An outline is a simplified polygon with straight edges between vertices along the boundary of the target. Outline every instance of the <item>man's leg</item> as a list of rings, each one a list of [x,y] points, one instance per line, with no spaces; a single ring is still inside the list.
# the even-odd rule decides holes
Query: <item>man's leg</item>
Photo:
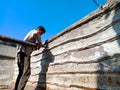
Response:
[[[23,73],[24,63],[24,58],[25,56],[24,55],[19,53],[18,55],[17,53],[17,63],[19,71],[18,74],[15,85],[15,90],[19,90],[16,88],[18,88],[19,82],[21,77]]]
[[[18,86],[18,90],[24,90],[26,84],[29,78],[31,72],[30,67],[30,57],[25,57],[24,62],[24,68],[23,73]]]

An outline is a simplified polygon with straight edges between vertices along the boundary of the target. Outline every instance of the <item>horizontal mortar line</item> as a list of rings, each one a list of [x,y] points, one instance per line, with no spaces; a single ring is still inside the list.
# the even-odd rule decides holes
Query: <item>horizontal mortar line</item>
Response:
[[[17,57],[11,56],[7,55],[9,56],[4,55],[0,55],[0,58],[6,58],[10,60],[12,60],[16,58]],[[5,60],[7,59],[3,59],[1,60]]]
[[[120,54],[118,53],[115,54],[111,56],[109,55],[107,55],[96,60],[82,61],[80,62],[79,60],[78,62],[74,61],[68,61],[57,63],[49,64],[49,66],[62,65],[71,63],[80,64],[85,64],[98,63],[105,61],[109,61],[107,60],[120,57]],[[41,63],[40,66],[38,66],[31,69],[33,69],[40,68],[41,67]],[[46,64],[45,66],[47,66]]]
[[[47,85],[45,84],[55,85],[61,87],[65,87],[69,88],[69,86],[64,84],[54,83],[53,83],[46,81],[41,82],[39,81],[27,81],[33,84],[36,84],[37,82],[38,86],[41,85]]]
[[[60,45],[57,45],[49,49],[50,50],[51,50],[57,47],[65,44],[70,42],[74,42],[79,40],[84,39],[95,36],[95,35],[105,31],[113,25],[114,25],[120,22],[120,17],[119,19],[107,25],[101,29],[96,32],[92,33],[92,34],[81,37],[72,39],[59,44]]]
[[[48,85],[53,85],[61,87],[69,88],[73,87],[78,88],[90,90],[99,90],[97,88],[93,88],[79,85],[74,84],[64,85],[66,84],[53,83],[49,82],[45,82],[33,81],[35,82],[29,81],[30,83],[35,84],[37,83],[39,87],[39,85],[45,85],[50,84]]]
[[[30,76],[36,76],[41,75],[45,76],[43,75],[63,75],[66,74],[64,75],[71,74],[92,74],[103,75],[107,74],[110,75],[108,74],[115,75],[120,75],[120,71],[83,71],[79,72],[81,71],[78,71],[74,72],[55,72],[49,73],[51,72],[46,73],[48,72],[44,73],[33,74]]]
[[[74,29],[79,27],[94,19],[98,17],[100,17],[113,10],[114,9],[119,8],[120,3],[116,4],[118,5],[114,5],[110,7],[104,8],[104,10],[102,10],[102,11],[97,13],[97,14],[87,17],[79,22],[80,23],[76,23],[76,25],[69,28],[65,30],[61,33],[54,37],[50,40],[48,41],[51,42],[55,40],[55,39],[65,34],[66,33],[67,33],[73,30]]]
[[[64,42],[59,44],[59,45],[54,46],[50,48],[49,49],[49,51],[55,48],[68,43],[77,41],[83,39],[84,39],[95,36],[95,35],[105,31],[113,25],[114,25],[120,22],[120,18],[115,21],[107,25],[101,29],[96,32],[93,33],[89,35],[84,36],[79,38],[75,38]],[[42,53],[38,53],[34,55],[31,56],[36,56],[45,52],[48,51],[48,50],[44,51],[40,52]]]
[[[5,89],[8,90],[6,89],[11,89],[10,86],[6,85],[0,85],[0,89],[3,89],[1,90]]]
[[[66,51],[58,54],[54,55],[54,57],[64,54],[70,52],[76,52],[85,50],[99,46],[106,43],[116,41],[114,40],[120,39],[120,35],[117,35],[117,36],[104,41],[93,44],[90,45],[86,47],[80,48],[75,49]],[[31,62],[34,63],[41,61],[45,59],[46,59],[48,58],[43,58],[37,61]]]
[[[60,63],[58,63],[50,64],[49,66],[61,65],[66,64],[72,63],[81,64],[85,64],[98,63],[105,61],[109,61],[107,60],[120,57],[120,54],[115,54],[111,56],[108,55],[100,58],[96,60],[83,61],[79,62],[81,61],[77,62],[73,61],[68,61]]]
[[[41,61],[45,59],[39,59],[41,60],[37,60],[30,63],[36,63]],[[44,57],[47,58],[51,58],[51,56],[46,56],[48,57]]]
[[[116,41],[114,40],[120,39],[120,35],[117,35],[117,36],[104,41],[96,43],[89,45],[86,47],[79,48],[71,50],[66,51],[55,55],[53,56],[56,56],[70,52],[82,51],[85,50],[99,46],[106,43]]]
[[[70,87],[80,88],[86,90],[103,90],[101,89],[95,88],[83,86],[72,84],[71,83]]]

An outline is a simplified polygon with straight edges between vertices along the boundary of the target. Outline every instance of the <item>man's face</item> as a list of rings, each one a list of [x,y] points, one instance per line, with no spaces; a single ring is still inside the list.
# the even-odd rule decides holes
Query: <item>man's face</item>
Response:
[[[43,30],[39,29],[37,30],[40,35],[44,34]]]

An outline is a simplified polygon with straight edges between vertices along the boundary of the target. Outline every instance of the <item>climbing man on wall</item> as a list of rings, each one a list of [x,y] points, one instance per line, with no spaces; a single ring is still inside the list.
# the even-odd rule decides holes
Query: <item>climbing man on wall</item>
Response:
[[[21,45],[18,50],[17,55],[17,60],[18,60],[17,62],[19,70],[19,72],[18,76],[16,80],[15,86],[15,90],[24,90],[26,84],[29,78],[31,72],[30,67],[30,56],[33,50],[33,47],[27,46],[25,46]],[[38,44],[37,45],[39,50],[40,47],[44,47],[44,44],[42,44],[41,39],[41,35],[45,33],[46,31],[43,26],[38,26],[36,30],[33,30],[28,33],[24,39],[24,41],[32,43],[36,43],[36,40]]]

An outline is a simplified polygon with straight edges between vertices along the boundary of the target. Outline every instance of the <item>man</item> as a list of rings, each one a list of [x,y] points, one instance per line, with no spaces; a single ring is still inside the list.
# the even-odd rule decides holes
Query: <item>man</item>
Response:
[[[15,90],[24,90],[26,84],[29,78],[31,72],[30,67],[30,54],[32,53],[33,49],[33,47],[27,46],[23,46],[23,45],[19,47],[17,54],[17,58],[18,62],[17,62],[19,70],[19,72],[18,76],[16,80],[15,86]],[[36,43],[37,40],[38,46],[38,50],[39,48],[44,46],[41,41],[41,37],[40,36],[46,32],[43,26],[38,26],[36,30],[33,30],[28,33],[24,39],[24,41],[34,43]]]

